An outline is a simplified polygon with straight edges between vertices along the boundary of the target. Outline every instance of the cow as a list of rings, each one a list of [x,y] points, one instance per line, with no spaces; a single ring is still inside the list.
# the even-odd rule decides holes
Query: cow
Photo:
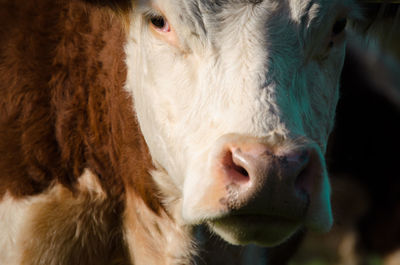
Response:
[[[197,226],[202,224],[229,243],[239,245],[277,246],[306,229],[323,232],[329,230],[333,222],[330,200],[330,188],[324,155],[329,135],[333,127],[340,74],[345,59],[346,21],[359,18],[358,6],[353,0],[144,0],[54,1],[50,0],[14,1],[0,0],[0,264],[190,264],[196,255],[194,235]]]

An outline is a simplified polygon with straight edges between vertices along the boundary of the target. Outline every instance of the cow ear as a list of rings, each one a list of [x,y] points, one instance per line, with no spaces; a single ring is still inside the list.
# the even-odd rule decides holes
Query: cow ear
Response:
[[[378,44],[381,49],[388,51],[393,55],[400,60],[400,5],[398,0],[377,0],[373,1],[361,0],[357,0],[362,4],[363,18],[352,22],[352,30],[364,37],[367,41],[373,39],[373,43]]]
[[[382,35],[399,32],[400,26],[400,4],[389,3],[394,1],[363,1],[359,0],[360,3],[362,3],[363,18],[359,19],[354,23],[355,29],[358,32],[365,35],[367,34]],[[384,4],[381,2],[385,2]]]

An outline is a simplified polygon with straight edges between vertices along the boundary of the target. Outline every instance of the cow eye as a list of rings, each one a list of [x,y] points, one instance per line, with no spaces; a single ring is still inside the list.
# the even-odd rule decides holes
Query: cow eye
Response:
[[[143,14],[144,21],[150,30],[149,32],[155,37],[160,40],[162,40],[175,47],[179,47],[179,40],[175,30],[171,25],[166,17],[162,11],[161,11],[155,6]]]
[[[150,22],[153,27],[158,31],[165,32],[170,32],[170,26],[167,20],[162,16],[156,15],[158,16],[153,16],[150,18]]]
[[[335,36],[340,34],[345,30],[347,22],[347,18],[343,18],[338,20],[334,23],[332,30],[333,35]]]

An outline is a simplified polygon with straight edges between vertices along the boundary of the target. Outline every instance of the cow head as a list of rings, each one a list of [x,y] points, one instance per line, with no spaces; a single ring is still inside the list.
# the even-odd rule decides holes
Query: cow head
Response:
[[[345,53],[345,21],[355,10],[353,1],[343,0],[154,0],[138,1],[129,18],[129,35],[126,47],[128,73],[126,89],[133,94],[135,111],[143,134],[156,168],[152,173],[168,205],[174,205],[175,214],[187,224],[207,223],[213,230],[227,241],[237,244],[255,243],[263,245],[273,245],[281,242],[303,227],[321,231],[328,231],[332,224],[329,183],[324,156],[328,138],[333,126],[338,93],[338,83]]]

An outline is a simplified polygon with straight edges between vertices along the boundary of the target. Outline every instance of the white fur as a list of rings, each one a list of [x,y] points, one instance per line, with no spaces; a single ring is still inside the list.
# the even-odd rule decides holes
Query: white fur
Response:
[[[0,227],[7,229],[1,229],[0,240],[0,264],[18,265],[20,262],[22,251],[20,244],[20,239],[23,235],[21,235],[22,228],[26,225],[26,220],[29,219],[29,211],[32,205],[40,201],[44,201],[44,196],[33,197],[25,199],[14,199],[11,195],[7,193],[0,203]]]
[[[1,229],[0,240],[0,264],[15,265],[19,265],[28,263],[31,264],[24,256],[25,244],[30,241],[29,234],[35,234],[35,227],[32,227],[38,214],[35,210],[40,209],[50,203],[57,197],[62,203],[63,199],[62,195],[65,190],[59,183],[42,194],[35,196],[26,197],[22,199],[15,199],[7,192],[0,202],[0,225]],[[99,183],[95,175],[86,169],[78,181],[78,189],[90,195],[93,199],[104,200],[106,196]],[[81,230],[77,229],[77,233],[85,233],[83,226]],[[63,248],[69,248],[65,244]],[[56,248],[58,246],[47,246]],[[62,240],[57,243],[63,242]],[[52,257],[56,259],[57,257]]]
[[[127,191],[127,204],[124,216],[124,224],[125,238],[128,245],[133,263],[139,265],[152,265],[163,264],[167,265],[182,264],[191,264],[190,261],[194,253],[194,248],[192,240],[190,236],[191,232],[191,228],[187,226],[180,217],[181,201],[179,194],[171,180],[163,171],[154,171],[152,173],[155,180],[160,184],[161,190],[169,193],[163,195],[166,200],[162,202],[166,206],[169,214],[178,218],[173,219],[164,213],[157,215],[152,211],[135,195]]]
[[[156,37],[150,32],[148,24],[140,15],[140,11],[150,7],[140,5],[132,19],[129,38],[126,47],[128,72],[126,90],[133,94],[135,108],[140,126],[154,161],[160,171],[164,171],[173,180],[164,185],[162,179],[158,179],[161,189],[173,186],[174,193],[183,201],[181,213],[187,223],[197,223],[223,214],[223,209],[206,203],[198,203],[206,200],[210,189],[216,186],[216,180],[212,178],[211,166],[216,142],[225,135],[232,133],[263,138],[273,135],[294,142],[299,138],[306,139],[310,145],[315,146],[322,162],[329,134],[333,126],[335,109],[338,98],[338,82],[344,58],[344,43],[338,43],[328,54],[324,40],[330,37],[332,24],[338,16],[349,11],[353,5],[353,1],[338,0],[332,1],[303,0],[280,1],[266,0],[256,5],[240,1],[234,1],[217,14],[204,14],[203,21],[207,28],[207,36],[184,24],[179,19],[178,13],[183,11],[175,7],[182,1],[153,1],[165,14],[178,37],[180,45],[174,46]],[[328,230],[332,223],[329,182],[324,168],[320,199],[311,206],[307,225],[320,230]]]

